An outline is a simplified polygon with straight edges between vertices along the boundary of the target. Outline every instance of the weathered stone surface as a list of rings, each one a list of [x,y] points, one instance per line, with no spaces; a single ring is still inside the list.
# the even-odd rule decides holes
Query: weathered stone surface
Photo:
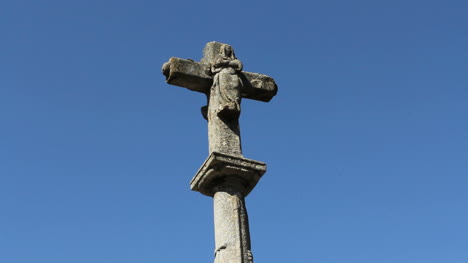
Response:
[[[244,84],[241,90],[241,94],[243,98],[251,99],[265,102],[269,102],[277,93],[278,88],[273,78],[269,77],[269,76],[257,73],[245,72],[241,72],[240,76],[243,83]]]
[[[177,58],[172,56],[169,61],[164,64],[162,69],[163,73],[166,77],[166,81],[170,84],[187,88],[191,90],[204,93],[208,92],[209,88],[212,84],[213,80],[212,76],[208,75],[205,70],[205,65],[199,63],[192,60]]]
[[[205,51],[211,47],[219,47],[219,50],[215,50],[217,55],[210,62],[210,71],[213,76],[213,83],[210,89],[207,112],[208,126],[209,146],[210,152],[218,152],[233,155],[242,156],[240,133],[239,123],[238,121],[241,110],[240,106],[241,100],[240,91],[242,84],[239,74],[243,67],[242,62],[235,57],[233,48],[226,44],[208,45],[205,49]]]
[[[221,50],[225,44],[219,42],[213,41],[206,44],[203,50],[203,58],[201,59],[201,63],[208,65],[209,65],[215,62],[216,58],[221,52]]]
[[[277,94],[277,85],[271,77],[256,73],[244,72],[242,62],[236,58],[233,48],[225,43],[211,42],[205,46],[203,59],[199,63],[188,59],[172,58],[162,66],[162,71],[166,78],[167,83],[183,87],[206,94],[208,99],[208,105],[202,108],[202,114],[208,122],[209,150],[210,155],[191,181],[191,189],[208,196],[212,196],[214,201],[215,235],[215,263],[253,263],[251,251],[247,212],[244,199],[253,189],[266,170],[266,164],[261,162],[244,158],[242,154],[239,123],[239,118],[241,111],[241,99],[246,98],[268,102]]]
[[[266,170],[266,165],[265,163],[237,156],[233,156],[216,152],[212,152],[191,181],[191,189],[208,196],[213,196],[219,186],[235,188],[239,192],[245,197],[250,193]]]
[[[173,57],[163,65],[162,71],[166,78],[167,83],[178,86],[187,88],[191,90],[207,94],[208,93],[213,82],[213,76],[209,74],[209,61],[211,61],[222,43],[214,42],[209,42],[205,48],[204,55],[205,57],[199,62],[188,59],[184,59]],[[245,98],[267,102],[269,102],[277,93],[278,88],[273,78],[263,74],[242,71],[239,75],[242,80],[243,85],[241,89],[241,94],[243,98]],[[212,43],[216,43],[216,45],[210,44]]]
[[[241,194],[230,188],[221,188],[214,194],[214,213],[215,235],[215,263],[252,263],[253,259],[250,242],[250,237],[248,225],[248,217],[244,199]]]
[[[241,110],[241,98],[248,98],[268,102],[277,92],[277,86],[274,80],[270,77],[262,74],[246,72],[242,71],[242,63],[236,59],[233,48],[226,44],[215,42],[209,42],[204,49],[204,57],[200,62],[172,57],[168,62],[163,65],[162,70],[166,78],[167,83],[187,88],[194,91],[205,93],[208,98],[208,105],[202,108],[203,116],[208,119],[209,143],[209,151],[212,152],[216,151],[234,155],[242,156],[240,132],[238,120]]]

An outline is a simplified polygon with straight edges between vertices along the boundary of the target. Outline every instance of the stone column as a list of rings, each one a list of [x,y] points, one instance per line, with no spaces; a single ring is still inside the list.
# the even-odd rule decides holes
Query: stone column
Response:
[[[214,201],[214,213],[215,235],[215,263],[249,263],[253,262],[250,244],[250,235],[248,225],[248,217],[244,199],[240,191],[236,191],[234,187],[219,187],[216,191],[213,197]]]
[[[253,263],[250,242],[250,237],[247,212],[244,199],[255,186],[259,179],[266,172],[266,164],[258,161],[252,160],[242,157],[213,152],[204,163],[191,182],[191,188],[205,195],[212,196],[214,200],[215,245],[215,263]]]

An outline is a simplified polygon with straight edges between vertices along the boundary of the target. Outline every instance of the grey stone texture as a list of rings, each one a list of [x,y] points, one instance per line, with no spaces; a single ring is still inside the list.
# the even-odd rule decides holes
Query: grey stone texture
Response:
[[[241,157],[224,154],[213,151],[193,178],[190,184],[192,190],[197,191],[208,196],[213,196],[218,186],[236,188],[241,193],[243,197],[247,196],[253,189],[261,177],[266,171],[266,165],[265,163]]]
[[[248,223],[248,217],[244,199],[253,189],[261,177],[266,171],[266,164],[261,162],[244,158],[242,154],[239,121],[241,110],[241,99],[245,98],[268,102],[276,95],[278,87],[271,77],[261,74],[242,71],[244,64],[235,56],[233,48],[229,45],[217,42],[209,42],[203,52],[204,56],[199,63],[192,60],[172,57],[162,66],[162,71],[166,78],[167,83],[206,94],[208,102],[201,110],[203,116],[208,122],[209,156],[190,183],[191,189],[213,198],[214,202],[215,238],[215,263],[253,263],[253,258],[250,246],[250,237]]]
[[[208,99],[208,105],[202,108],[202,113],[208,121],[209,151],[229,154],[233,155],[242,156],[240,133],[238,118],[240,114],[240,108],[241,98],[246,98],[268,102],[277,94],[277,86],[275,82],[272,78],[262,74],[246,72],[242,71],[242,62],[235,57],[233,48],[231,46],[217,42],[209,42],[204,49],[204,57],[199,63],[189,59],[172,58],[162,66],[162,71],[166,78],[166,82],[173,85],[184,87],[197,92],[205,93]]]
[[[228,187],[226,188],[220,187],[216,192],[213,198],[214,200],[214,213],[215,235],[215,242],[216,246],[215,251],[215,263],[249,263],[253,262],[253,258],[250,243],[250,236],[248,224],[248,218],[244,199],[240,193]]]

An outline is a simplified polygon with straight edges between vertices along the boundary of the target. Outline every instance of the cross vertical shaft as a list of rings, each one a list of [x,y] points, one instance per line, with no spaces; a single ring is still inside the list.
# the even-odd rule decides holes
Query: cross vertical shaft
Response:
[[[207,116],[208,123],[209,151],[230,154],[238,156],[242,156],[239,122],[241,96],[240,91],[242,83],[238,73],[242,70],[242,64],[235,56],[232,47],[228,45],[216,42],[210,42],[205,46],[202,62],[209,66],[209,71],[213,78],[213,83],[209,90]]]
[[[167,82],[171,84],[184,87],[194,91],[205,93],[208,99],[208,105],[202,108],[202,114],[208,122],[209,150],[210,154],[190,183],[191,189],[213,198],[214,204],[215,240],[215,263],[252,263],[253,259],[251,249],[248,219],[245,198],[253,189],[261,177],[266,171],[266,163],[244,158],[242,154],[239,122],[241,98],[248,98],[268,102],[277,93],[277,86],[273,79],[263,74],[244,72],[242,62],[236,58],[233,48],[229,45],[216,42],[209,42],[204,49],[204,56],[201,62],[176,58],[172,58],[164,64],[162,70]]]

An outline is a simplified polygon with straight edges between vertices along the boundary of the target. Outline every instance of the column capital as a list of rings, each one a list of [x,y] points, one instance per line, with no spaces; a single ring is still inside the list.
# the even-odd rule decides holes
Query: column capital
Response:
[[[261,177],[266,171],[266,164],[262,162],[241,157],[217,152],[212,152],[198,171],[191,181],[190,186],[193,191],[197,191],[208,196],[213,196],[217,189],[228,188],[233,188],[241,193],[245,197],[252,191]]]

